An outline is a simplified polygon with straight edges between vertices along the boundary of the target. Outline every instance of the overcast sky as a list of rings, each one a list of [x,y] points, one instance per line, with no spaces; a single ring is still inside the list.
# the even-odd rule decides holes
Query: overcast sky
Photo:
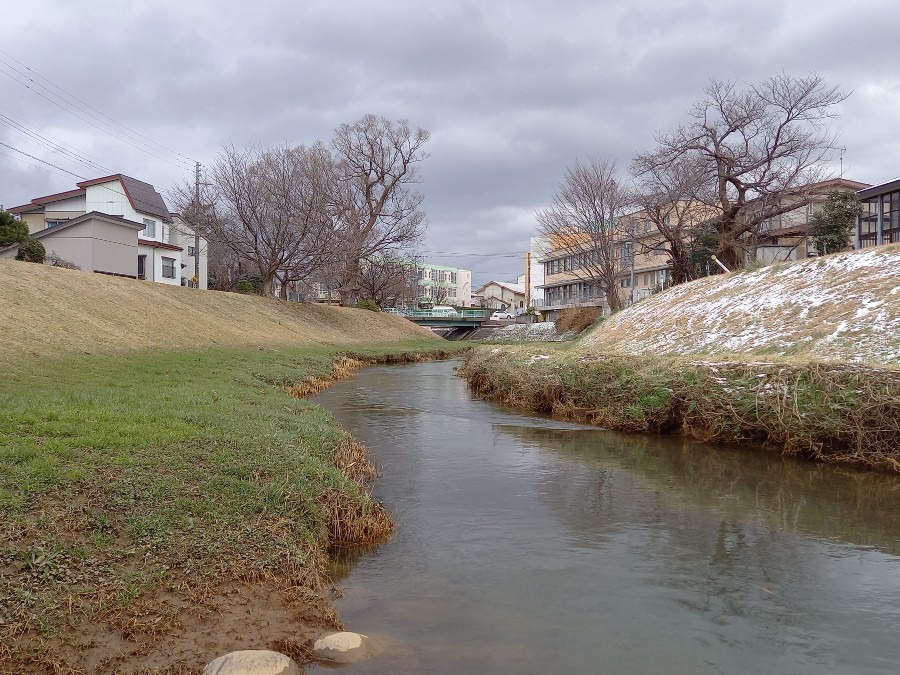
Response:
[[[223,145],[327,142],[336,126],[371,112],[430,130],[420,186],[429,223],[423,247],[427,261],[472,269],[476,286],[490,279],[515,280],[535,227],[534,212],[548,203],[566,168],[578,159],[612,157],[624,173],[634,153],[651,147],[655,133],[677,126],[711,77],[747,83],[782,72],[799,75],[817,72],[849,94],[833,127],[845,147],[844,176],[876,184],[900,176],[900,3],[893,0],[755,0],[749,3],[724,0],[594,0],[366,1],[117,0],[0,0],[0,202],[7,207],[29,202],[32,197],[74,188],[75,175],[87,178],[120,172],[152,183],[162,192],[190,176],[194,160],[209,164]],[[89,167],[23,133],[17,124],[96,162]],[[60,87],[95,109],[70,115],[54,87]],[[103,114],[131,130],[112,134]],[[54,169],[7,146],[60,167]]]

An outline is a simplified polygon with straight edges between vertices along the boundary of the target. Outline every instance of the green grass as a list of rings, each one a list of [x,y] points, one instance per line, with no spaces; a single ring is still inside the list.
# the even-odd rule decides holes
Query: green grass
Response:
[[[372,503],[367,491],[335,467],[334,454],[346,435],[326,412],[306,400],[291,398],[282,388],[313,376],[327,377],[340,351],[336,348],[284,348],[136,354],[114,357],[89,357],[44,363],[34,370],[5,373],[0,400],[0,570],[9,564],[20,573],[0,576],[0,613],[8,616],[0,637],[7,639],[20,630],[50,634],[64,626],[150,602],[157,592],[239,578],[280,578],[286,583],[311,585],[319,578],[328,541],[322,497],[335,494],[364,510]],[[355,354],[377,360],[408,353],[455,349],[450,343],[428,341],[352,350]],[[79,597],[77,613],[62,609],[65,598]]]

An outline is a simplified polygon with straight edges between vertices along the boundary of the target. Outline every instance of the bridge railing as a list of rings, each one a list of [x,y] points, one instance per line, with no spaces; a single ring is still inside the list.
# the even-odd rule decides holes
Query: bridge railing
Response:
[[[451,319],[477,321],[486,320],[489,314],[489,310],[485,309],[474,309],[464,308],[452,313],[446,310],[411,310],[390,308],[386,308],[381,311],[383,311],[399,315],[412,320],[419,319]]]

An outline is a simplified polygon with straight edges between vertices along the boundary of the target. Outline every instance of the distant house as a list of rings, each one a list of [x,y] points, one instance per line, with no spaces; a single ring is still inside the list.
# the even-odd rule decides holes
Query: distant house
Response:
[[[478,288],[473,294],[473,300],[477,299],[481,307],[496,310],[503,310],[513,313],[517,310],[525,308],[526,298],[526,290],[524,284],[491,281]]]
[[[27,223],[32,236],[40,240],[48,254],[52,253],[79,266],[83,270],[130,277],[168,284],[206,287],[207,267],[205,240],[197,241],[192,229],[175,214],[171,214],[162,197],[151,184],[120,174],[79,182],[74,190],[35,198],[28,204],[8,209]],[[15,257],[17,245],[0,251],[0,257]],[[199,278],[195,279],[198,263],[200,270]]]
[[[856,192],[865,191],[869,184],[842,178],[836,178],[804,186],[807,203],[764,221],[748,246],[747,263],[757,262],[764,265],[791,260],[802,260],[817,254],[813,239],[808,236],[812,218],[822,207],[831,192],[836,191]],[[792,197],[788,195],[784,199],[789,207]],[[854,242],[848,241],[848,246]]]

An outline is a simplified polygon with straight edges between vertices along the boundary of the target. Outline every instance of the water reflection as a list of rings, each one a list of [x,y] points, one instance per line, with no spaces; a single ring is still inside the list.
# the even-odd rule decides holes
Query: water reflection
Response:
[[[875,548],[895,555],[900,553],[900,481],[897,477],[798,461],[764,450],[755,451],[709,446],[678,437],[661,437],[607,433],[587,439],[582,434],[503,424],[498,430],[522,442],[555,453],[562,461],[575,461],[576,473],[587,470],[604,484],[616,469],[636,473],[648,480],[648,486],[706,510],[713,509],[727,519],[758,519],[775,529],[790,529],[844,542]],[[591,503],[594,495],[581,495]]]
[[[896,479],[795,462],[767,452],[751,453],[705,446],[680,439],[623,435],[507,411],[470,398],[448,363],[372,368],[318,397],[347,428],[369,445],[384,475],[375,488],[398,519],[398,536],[376,552],[345,563],[336,574],[345,596],[337,606],[349,628],[374,634],[384,653],[347,672],[498,673],[603,672],[892,672],[900,653],[894,630],[900,605],[900,578],[896,556],[900,534]]]

